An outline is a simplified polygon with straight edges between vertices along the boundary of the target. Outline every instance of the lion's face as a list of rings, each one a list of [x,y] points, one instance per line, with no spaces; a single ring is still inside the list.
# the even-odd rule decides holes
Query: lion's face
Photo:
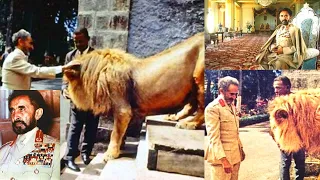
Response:
[[[63,80],[68,83],[68,89],[71,99],[76,106],[80,109],[85,110],[92,110],[96,115],[108,113],[111,105],[109,98],[109,94],[107,88],[108,86],[104,80],[104,74],[100,72],[103,68],[103,58],[99,53],[99,51],[94,51],[94,52],[80,57],[72,61],[63,69],[64,75]]]
[[[295,152],[303,147],[303,143],[298,133],[298,130],[296,124],[295,115],[297,111],[296,111],[295,107],[290,106],[289,101],[289,97],[287,96],[276,97],[269,105],[270,121],[271,130],[274,135],[275,141],[279,144],[281,149],[285,151],[291,152]]]

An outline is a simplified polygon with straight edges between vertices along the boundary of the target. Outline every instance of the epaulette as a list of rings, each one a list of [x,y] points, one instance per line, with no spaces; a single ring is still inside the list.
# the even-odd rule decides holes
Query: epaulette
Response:
[[[216,98],[214,101],[210,102],[210,106],[215,106],[219,104],[218,100]]]
[[[0,150],[4,147],[8,145],[10,145],[15,141],[10,141],[4,144],[0,147]]]

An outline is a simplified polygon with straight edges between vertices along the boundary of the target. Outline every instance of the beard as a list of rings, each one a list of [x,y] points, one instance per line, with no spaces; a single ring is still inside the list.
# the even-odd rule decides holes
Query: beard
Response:
[[[24,122],[25,121],[17,120],[12,123],[12,127],[14,132],[19,135],[20,134],[24,134],[30,131],[36,127],[37,126],[37,122],[34,117],[30,123],[30,125],[28,125]]]
[[[288,22],[285,18],[282,22],[283,25],[288,25],[289,21]]]
[[[225,100],[229,106],[230,105],[234,102],[235,99],[231,98],[225,98]]]

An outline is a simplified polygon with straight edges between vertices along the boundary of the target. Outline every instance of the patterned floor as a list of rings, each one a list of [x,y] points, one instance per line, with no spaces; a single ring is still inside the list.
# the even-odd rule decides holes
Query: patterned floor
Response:
[[[261,47],[268,39],[270,35],[261,35],[245,34],[241,37],[237,37],[231,40],[228,38],[223,42],[216,45],[211,44],[207,46],[205,57],[205,63],[206,69],[210,69],[219,70],[217,69],[226,70],[255,70],[260,66],[255,62],[253,62]]]
[[[267,41],[270,35],[266,34],[245,34],[241,37],[237,37],[233,39],[228,38],[216,45],[211,44],[207,46],[205,56],[205,65],[206,69],[221,70],[257,70],[259,66],[256,62],[253,61],[258,53],[263,44]],[[320,70],[320,62],[317,62],[317,69]],[[318,61],[320,61],[320,55],[318,57]]]

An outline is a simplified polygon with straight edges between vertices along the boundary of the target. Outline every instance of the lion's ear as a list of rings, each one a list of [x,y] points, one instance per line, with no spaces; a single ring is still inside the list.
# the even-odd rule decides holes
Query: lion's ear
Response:
[[[81,65],[79,62],[71,62],[69,63],[62,68],[64,74],[67,78],[70,81],[80,77]]]
[[[282,122],[288,118],[288,112],[282,109],[280,109],[276,111],[275,114],[275,120],[278,122],[276,123],[281,123]]]

